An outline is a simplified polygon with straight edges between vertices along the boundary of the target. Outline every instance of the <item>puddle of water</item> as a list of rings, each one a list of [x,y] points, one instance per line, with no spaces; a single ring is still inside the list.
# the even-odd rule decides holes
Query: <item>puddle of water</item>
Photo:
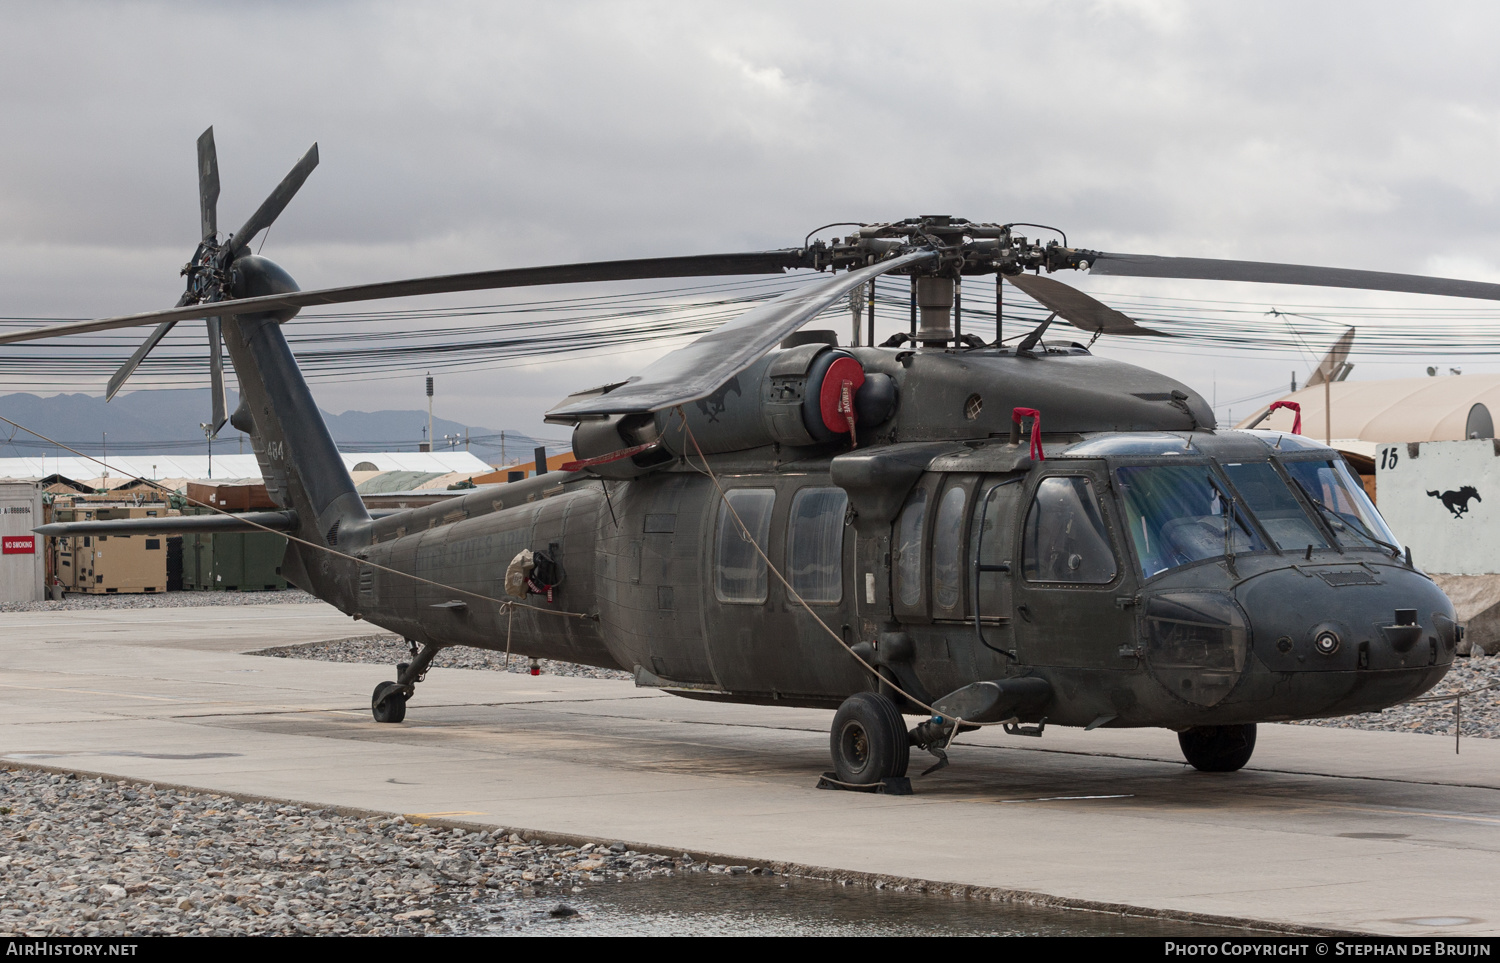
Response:
[[[15,752],[6,754],[5,758],[25,760],[86,756],[122,757],[167,760],[199,760],[240,757],[241,753],[221,752],[187,753],[152,753],[126,750],[114,751],[79,750],[79,751],[33,752]]]
[[[464,928],[467,932],[498,935],[655,936],[1014,936],[1246,936],[1250,930],[907,892],[848,886],[819,880],[697,874],[620,884],[596,884],[579,893],[559,893],[563,901],[580,915],[560,920],[546,915],[560,900],[540,898],[492,905],[488,922]]]

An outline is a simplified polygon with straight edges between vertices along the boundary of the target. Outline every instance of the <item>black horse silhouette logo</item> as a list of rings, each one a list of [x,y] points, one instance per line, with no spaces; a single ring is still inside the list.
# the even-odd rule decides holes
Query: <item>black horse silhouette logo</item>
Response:
[[[1436,491],[1427,491],[1428,496],[1439,498],[1443,505],[1449,509],[1455,518],[1459,518],[1468,512],[1470,500],[1483,501],[1474,486],[1465,486],[1457,491],[1448,491],[1440,493]]]
[[[727,397],[731,390],[734,394],[743,396],[738,376],[737,375],[711,395],[706,398],[696,402],[697,407],[707,418],[710,423],[718,422],[718,415],[725,411],[727,404]]]

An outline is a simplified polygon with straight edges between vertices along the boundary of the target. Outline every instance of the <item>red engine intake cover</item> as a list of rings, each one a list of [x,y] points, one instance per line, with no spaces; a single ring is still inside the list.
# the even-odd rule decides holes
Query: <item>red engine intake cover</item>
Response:
[[[823,379],[819,394],[821,417],[826,428],[833,433],[849,433],[854,419],[853,402],[854,396],[865,381],[865,374],[860,363],[852,357],[841,357],[832,362]]]

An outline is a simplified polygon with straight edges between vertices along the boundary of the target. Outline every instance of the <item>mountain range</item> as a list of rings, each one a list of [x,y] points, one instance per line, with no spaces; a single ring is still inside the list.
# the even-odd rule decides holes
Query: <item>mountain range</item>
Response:
[[[43,397],[28,393],[0,394],[0,416],[41,433],[62,444],[88,454],[100,454],[106,449],[118,452],[205,453],[209,448],[199,424],[211,411],[208,389],[161,389],[125,393],[106,404],[102,397],[76,393]],[[425,438],[428,416],[423,410],[348,411],[337,415],[319,409],[336,444],[344,451],[416,451]],[[543,442],[519,432],[464,424],[435,416],[432,423],[438,451],[445,447],[444,435],[458,440],[452,447],[463,448],[466,433],[472,453],[493,463],[528,458]],[[43,441],[24,430],[0,423],[0,458],[57,451],[58,445]],[[227,424],[213,445],[220,452],[250,449],[241,433]],[[553,440],[548,449],[554,453],[567,447]],[[228,408],[233,411],[239,398],[231,391]]]

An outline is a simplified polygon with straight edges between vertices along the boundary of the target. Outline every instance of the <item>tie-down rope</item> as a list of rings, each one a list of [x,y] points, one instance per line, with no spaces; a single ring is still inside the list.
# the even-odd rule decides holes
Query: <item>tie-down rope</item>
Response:
[[[183,494],[181,497],[197,506],[209,509],[219,514],[235,518],[242,524],[284,537],[291,541],[367,567],[389,573],[450,592],[488,602],[493,602],[510,609],[519,608],[560,616],[597,621],[599,616],[544,608],[523,603],[513,599],[501,599],[426,578],[353,556],[326,545],[318,544],[256,522]],[[36,436],[44,441],[102,466],[112,472],[135,481],[143,482],[166,495],[176,494],[153,480],[122,471],[102,460],[78,451],[39,432],[0,415],[0,420]]]
[[[1461,729],[1462,701],[1464,697],[1480,693],[1500,687],[1500,681],[1483,686],[1454,693],[1416,698],[1399,704],[1404,705],[1454,701],[1455,707],[1454,733],[1455,737],[1455,754],[1459,754],[1460,749]]]
[[[915,705],[925,710],[935,717],[950,718],[930,705],[903,689],[895,682],[883,676],[817,614],[772,561],[735,510],[692,432],[681,406],[675,410],[682,420],[684,430],[702,464],[700,471],[710,479],[719,493],[724,506],[729,512],[744,539],[750,543],[793,600],[803,608],[825,632],[870,674]],[[962,726],[983,726],[1002,725],[1011,720],[992,722],[971,722],[953,716],[953,729],[942,748],[946,750],[952,743]]]

